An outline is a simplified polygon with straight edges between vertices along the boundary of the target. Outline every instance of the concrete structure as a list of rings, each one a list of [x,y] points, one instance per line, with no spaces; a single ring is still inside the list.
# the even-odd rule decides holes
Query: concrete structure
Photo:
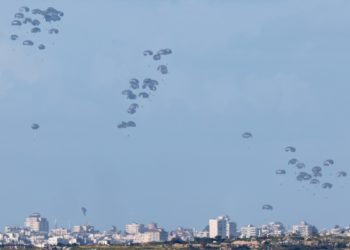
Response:
[[[135,235],[135,239],[134,242],[137,243],[144,243],[159,242],[163,242],[168,240],[168,233],[162,229],[156,229],[154,230],[150,230],[146,232]]]
[[[34,213],[25,219],[25,227],[35,232],[46,233],[50,232],[49,231],[49,224],[47,219],[43,217],[38,213]]]
[[[91,233],[95,232],[95,230],[94,226],[90,225],[76,225],[74,226],[73,227],[72,232],[75,233]]]
[[[134,235],[137,234],[142,233],[146,231],[144,226],[143,224],[133,223],[131,224],[126,224],[125,227],[125,232],[128,234]]]
[[[220,216],[215,219],[210,219],[209,222],[209,237],[212,238],[220,237],[223,239],[228,238],[230,239],[236,236],[237,226],[236,228],[236,223],[230,221],[230,218],[227,216]]]
[[[308,237],[317,234],[318,232],[315,226],[310,225],[304,221],[303,220],[300,224],[294,225],[292,227],[292,233],[303,237]]]
[[[261,235],[259,236],[273,236],[277,237],[281,236],[285,234],[285,229],[282,223],[280,222],[272,222],[266,225],[262,225],[261,228]]]
[[[242,227],[240,231],[240,238],[255,238],[259,236],[259,230],[258,228],[253,226],[253,225],[250,224],[245,227]]]
[[[158,227],[157,223],[151,223],[147,225],[147,230],[153,230],[158,229]]]

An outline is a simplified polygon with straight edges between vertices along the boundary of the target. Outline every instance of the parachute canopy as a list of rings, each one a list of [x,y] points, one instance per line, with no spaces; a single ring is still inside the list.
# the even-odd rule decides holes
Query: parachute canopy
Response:
[[[87,209],[85,207],[81,207],[81,210],[84,216],[86,216]]]
[[[292,152],[292,153],[296,152],[296,148],[292,146],[287,146],[286,148],[285,146],[285,151],[288,152]]]
[[[253,136],[250,132],[246,132],[242,134],[242,136],[244,139],[248,139],[253,137]]]
[[[266,204],[262,206],[262,209],[265,210],[273,210],[273,206],[268,204]]]
[[[40,125],[36,123],[33,123],[31,126],[32,129],[35,130],[39,129],[40,127]]]
[[[152,56],[153,54],[154,53],[150,50],[145,50],[143,53],[144,56]]]
[[[275,173],[279,175],[283,175],[286,174],[286,170],[280,169],[276,170]]]

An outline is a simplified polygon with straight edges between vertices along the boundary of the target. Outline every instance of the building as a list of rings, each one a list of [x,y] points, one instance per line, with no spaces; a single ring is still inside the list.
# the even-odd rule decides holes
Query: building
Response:
[[[145,228],[146,227],[142,224],[134,223],[130,224],[126,224],[125,227],[125,232],[128,234],[134,235],[137,234],[142,233],[146,231]]]
[[[90,225],[76,225],[74,226],[73,227],[72,232],[75,233],[91,233],[95,232],[95,230],[94,226]]]
[[[302,237],[308,237],[317,234],[318,232],[315,226],[311,225],[310,225],[304,221],[303,220],[300,224],[294,225],[292,227],[292,233]]]
[[[168,233],[162,229],[158,228],[158,229],[149,230],[146,232],[135,235],[135,239],[134,242],[137,243],[144,243],[159,242],[163,242],[168,240]]]
[[[52,229],[50,233],[50,236],[61,237],[66,237],[70,234],[69,233],[68,229],[62,228],[54,228],[56,229]]]
[[[192,241],[194,240],[193,231],[192,229],[187,229],[180,227],[179,227],[175,230],[170,232],[169,235],[168,240],[176,239],[180,239],[180,240],[188,242],[188,241]]]
[[[49,231],[49,224],[47,219],[43,217],[38,213],[34,213],[25,219],[25,227],[35,232],[46,233],[50,232]]]
[[[285,234],[285,228],[281,222],[272,222],[266,225],[262,225],[261,228],[261,236],[273,236],[277,237],[281,236]]]
[[[158,229],[158,227],[157,223],[151,223],[147,225],[147,230],[153,230]]]
[[[250,224],[245,227],[242,227],[240,231],[240,238],[255,238],[259,236],[259,229],[256,227]]]
[[[230,218],[227,216],[220,216],[215,219],[210,219],[209,222],[209,237],[212,238],[220,237],[223,239],[228,238],[230,239],[236,236],[237,229],[236,224],[236,223],[230,221]]]

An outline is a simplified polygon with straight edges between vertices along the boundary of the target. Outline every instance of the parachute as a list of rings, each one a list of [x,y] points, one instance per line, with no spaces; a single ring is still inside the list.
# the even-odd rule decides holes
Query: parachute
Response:
[[[35,130],[39,129],[40,127],[40,125],[36,123],[33,123],[31,126],[32,129]]]
[[[24,18],[24,14],[22,13],[16,13],[14,17],[20,19]]]
[[[301,172],[297,175],[296,179],[299,181],[309,180],[312,179],[312,176],[309,174],[305,172]]]
[[[55,28],[53,28],[49,30],[49,34],[58,34],[59,32],[59,30]]]
[[[287,146],[286,148],[285,146],[285,151],[288,152],[292,152],[292,153],[296,152],[296,148],[292,146]]]
[[[150,50],[145,50],[143,53],[144,56],[152,56],[153,54],[154,53]]]
[[[32,19],[30,18],[25,18],[23,22],[24,24],[31,23],[32,25]]]
[[[10,23],[14,26],[21,26],[22,25],[21,21],[17,20],[14,20]]]
[[[26,46],[32,46],[35,44],[30,40],[25,40],[24,42],[23,40],[23,45]]]
[[[161,56],[159,54],[155,54],[154,56],[153,54],[153,59],[156,60],[156,61],[161,59]]]
[[[156,86],[159,84],[158,81],[154,80],[150,78],[147,78],[143,80],[143,84],[142,87],[143,89],[148,88],[153,91],[154,91],[158,88]]]
[[[84,216],[86,216],[87,209],[85,207],[81,207],[81,210]]]
[[[23,6],[18,10],[21,12],[29,12],[30,11],[29,7],[25,6]]]
[[[303,163],[300,162],[296,164],[296,167],[299,169],[305,168],[307,166]]]
[[[149,94],[145,92],[140,92],[138,96],[144,98],[148,98],[149,96]]]
[[[37,33],[41,32],[41,29],[37,27],[35,27],[31,29],[32,34],[33,33]]]
[[[295,158],[293,158],[288,161],[288,165],[294,165],[299,161]]]
[[[126,95],[128,99],[135,99],[138,97],[130,90],[124,90],[123,92],[122,90],[122,95]]]
[[[161,72],[161,74],[168,74],[168,70],[166,65],[162,65],[158,66],[157,70]]]
[[[273,206],[268,204],[266,204],[262,206],[262,210],[273,210]]]
[[[318,184],[321,182],[317,179],[311,179],[310,182],[310,184]]]
[[[343,171],[338,171],[337,176],[338,177],[346,177],[347,176],[347,172]]]
[[[246,132],[242,134],[242,136],[244,139],[248,139],[253,137],[253,136],[250,132]]]
[[[334,160],[330,159],[326,160],[323,162],[324,167],[325,166],[330,166],[334,164]]]
[[[19,36],[14,34],[10,36],[10,39],[13,40],[17,40]]]
[[[279,175],[283,175],[286,174],[286,170],[280,169],[278,170],[276,170],[275,173]]]
[[[331,189],[333,186],[333,184],[329,183],[323,183],[322,186],[322,188],[327,189]]]
[[[139,87],[139,80],[135,78],[134,78],[129,81],[129,82],[131,86],[132,89],[138,89]]]
[[[162,55],[168,55],[172,53],[172,50],[167,48],[165,49],[163,49],[159,50],[157,54]]]
[[[129,107],[127,111],[129,114],[133,114],[136,113],[136,109],[139,108],[139,105],[135,103],[132,103]]]
[[[40,25],[40,21],[36,19],[32,20],[31,22],[33,26],[37,26]]]
[[[128,122],[123,121],[116,127],[121,128],[136,127],[136,123],[132,121],[128,121]]]

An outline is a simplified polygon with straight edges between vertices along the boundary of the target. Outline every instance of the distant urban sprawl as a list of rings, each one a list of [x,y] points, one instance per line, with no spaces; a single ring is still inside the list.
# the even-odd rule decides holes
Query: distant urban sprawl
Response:
[[[88,245],[107,245],[128,244],[147,243],[166,242],[170,241],[191,242],[203,238],[218,240],[229,239],[255,239],[263,237],[282,237],[288,235],[303,237],[321,236],[325,236],[329,235],[350,237],[350,227],[345,228],[338,226],[332,228],[319,231],[315,226],[311,225],[304,221],[294,225],[290,228],[286,228],[281,222],[271,222],[265,225],[257,226],[249,224],[238,229],[236,223],[230,220],[229,216],[219,216],[214,219],[209,219],[207,227],[201,230],[191,229],[180,227],[172,231],[168,231],[163,228],[159,227],[157,223],[151,223],[147,225],[136,223],[126,224],[123,230],[119,230],[113,225],[111,229],[104,231],[97,230],[92,224],[76,225],[70,228],[56,227],[50,230],[48,220],[39,213],[34,213],[25,218],[24,227],[10,226],[5,226],[4,232],[0,234],[0,246],[29,246],[42,247],[62,245],[75,245],[79,246]]]

